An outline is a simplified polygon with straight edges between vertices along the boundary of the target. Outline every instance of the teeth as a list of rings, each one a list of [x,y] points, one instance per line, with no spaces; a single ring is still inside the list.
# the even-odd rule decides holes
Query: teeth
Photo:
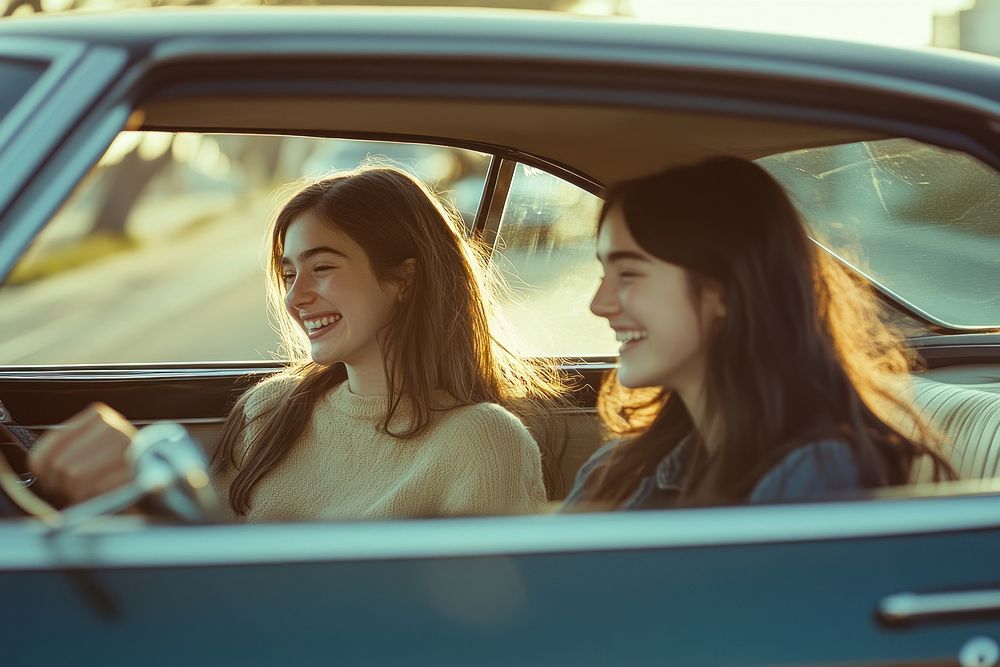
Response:
[[[327,316],[312,320],[303,320],[304,327],[309,331],[314,331],[338,321],[341,319],[341,315],[335,315],[331,316]]]
[[[632,330],[628,331],[616,331],[616,338],[617,342],[622,342],[622,343],[645,339],[647,335],[645,331],[637,330]]]

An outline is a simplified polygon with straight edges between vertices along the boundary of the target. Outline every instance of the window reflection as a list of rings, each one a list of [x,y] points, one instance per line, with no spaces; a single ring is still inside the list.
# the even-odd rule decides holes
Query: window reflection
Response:
[[[1000,255],[1000,175],[971,156],[906,139],[891,139],[800,150],[764,158],[758,161],[786,186],[818,239],[887,288],[944,323],[961,326],[1000,327],[1000,292],[996,289],[997,259]]]

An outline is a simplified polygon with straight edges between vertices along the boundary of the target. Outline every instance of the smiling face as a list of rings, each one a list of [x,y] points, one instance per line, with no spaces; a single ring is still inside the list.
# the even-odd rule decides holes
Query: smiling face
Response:
[[[597,254],[603,266],[605,275],[591,303],[592,312],[607,319],[621,345],[618,380],[628,388],[659,386],[693,396],[698,395],[704,382],[708,336],[714,319],[725,312],[719,290],[705,288],[698,300],[692,298],[688,273],[685,269],[652,256],[641,248],[626,225],[620,206],[612,206],[603,220],[597,239]]]
[[[312,212],[307,211],[293,220],[285,232],[281,262],[287,312],[309,337],[313,362],[326,365],[343,362],[352,376],[360,372],[376,378],[384,376],[384,367],[378,333],[390,320],[394,311],[399,287],[393,284],[380,284],[363,249],[347,235]]]

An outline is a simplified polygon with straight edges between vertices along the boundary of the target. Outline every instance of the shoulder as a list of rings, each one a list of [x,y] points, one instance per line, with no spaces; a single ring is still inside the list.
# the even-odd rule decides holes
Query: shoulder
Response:
[[[531,438],[527,429],[518,417],[505,408],[495,403],[478,403],[476,404],[457,406],[444,411],[440,423],[440,428],[444,430],[460,430],[467,433],[488,434]]]
[[[531,434],[519,418],[502,406],[492,403],[479,403],[453,407],[443,412],[431,437],[437,440],[439,447],[463,449],[463,456],[475,459],[517,456],[539,456],[539,448]]]
[[[622,441],[617,439],[606,443],[595,451],[583,464],[578,470],[573,484],[563,502],[563,508],[569,508],[578,503],[588,480],[592,474],[608,461],[615,450]]]
[[[855,456],[849,444],[841,439],[829,438],[808,443],[796,448],[787,454],[763,475],[753,488],[749,498],[750,503],[767,503],[817,500],[856,491],[861,488],[859,471]]]
[[[279,373],[263,380],[247,391],[244,407],[244,415],[248,420],[257,417],[275,405],[277,401],[299,382],[299,378],[286,373]]]
[[[613,453],[624,440],[616,439],[610,441],[599,447],[583,465],[579,469],[577,475],[578,482],[582,482],[592,474],[596,469],[600,467],[608,461]]]

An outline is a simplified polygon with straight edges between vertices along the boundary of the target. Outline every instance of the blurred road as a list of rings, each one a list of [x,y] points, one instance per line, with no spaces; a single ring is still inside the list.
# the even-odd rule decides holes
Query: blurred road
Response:
[[[261,199],[236,207],[225,217],[179,237],[158,239],[134,250],[27,285],[0,290],[0,364],[86,363],[261,359],[269,358],[277,339],[266,323],[263,293],[264,275],[260,249],[272,203]]]

